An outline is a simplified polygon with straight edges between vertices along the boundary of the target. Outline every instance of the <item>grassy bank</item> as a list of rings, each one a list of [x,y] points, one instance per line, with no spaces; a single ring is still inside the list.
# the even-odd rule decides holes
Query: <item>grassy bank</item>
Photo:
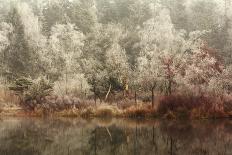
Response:
[[[138,100],[136,104],[134,100],[126,98],[121,99],[114,102],[99,102],[95,103],[93,99],[80,99],[76,97],[64,96],[48,96],[42,99],[42,103],[39,104],[34,101],[32,101],[25,103],[21,103],[18,97],[13,94],[9,93],[5,93],[1,92],[0,116],[35,117],[82,117],[86,118],[93,117],[114,117],[137,118],[154,118],[177,119],[196,119],[219,118],[225,118],[232,117],[232,95],[222,96],[204,95],[200,96],[186,95],[182,95],[178,94],[165,96],[157,96],[155,101],[155,105],[153,108],[151,102],[145,102]]]

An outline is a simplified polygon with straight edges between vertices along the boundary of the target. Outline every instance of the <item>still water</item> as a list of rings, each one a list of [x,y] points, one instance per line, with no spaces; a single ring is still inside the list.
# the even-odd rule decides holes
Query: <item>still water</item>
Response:
[[[119,119],[91,119],[87,120],[81,119],[49,119],[27,118],[2,118],[0,122],[0,155],[232,155],[232,120],[202,121],[175,121],[153,120],[141,120]]]

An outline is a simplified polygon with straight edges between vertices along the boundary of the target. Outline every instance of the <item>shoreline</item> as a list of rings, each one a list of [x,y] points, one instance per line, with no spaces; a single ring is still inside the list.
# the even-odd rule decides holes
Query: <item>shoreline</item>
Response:
[[[93,107],[81,110],[76,109],[72,108],[73,109],[67,109],[59,111],[56,111],[48,113],[49,112],[43,109],[33,111],[24,109],[19,107],[17,108],[5,108],[1,109],[0,116],[1,117],[13,117],[18,118],[16,117],[29,118],[71,118],[92,119],[96,119],[94,118],[105,119],[110,118],[115,119],[113,118],[120,119],[149,119],[170,120],[213,120],[228,119],[232,118],[232,111],[231,113],[227,113],[223,116],[219,116],[197,117],[192,118],[186,117],[178,117],[174,115],[176,114],[169,114],[161,115],[157,114],[156,110],[154,109],[149,112],[143,113],[139,113],[145,109],[141,109],[137,108],[134,112],[128,112],[128,109],[123,110],[115,112],[113,112],[108,108],[99,110],[97,107],[93,108]],[[110,107],[111,109],[111,106],[107,106]]]

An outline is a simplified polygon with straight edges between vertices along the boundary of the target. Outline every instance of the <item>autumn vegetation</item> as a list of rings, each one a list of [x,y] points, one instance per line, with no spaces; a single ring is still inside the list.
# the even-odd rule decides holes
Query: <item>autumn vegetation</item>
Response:
[[[176,119],[180,118],[185,119],[220,118],[232,116],[232,59],[231,54],[232,46],[232,25],[231,16],[232,4],[225,0],[211,1],[198,0],[193,2],[176,1],[175,5],[168,3],[164,0],[157,1],[121,0],[110,1],[98,0],[85,0],[58,1],[22,2],[1,2],[5,7],[0,14],[0,99],[2,115],[31,116],[51,116],[58,117],[62,116],[77,117],[154,117]],[[223,12],[219,7],[225,6]]]

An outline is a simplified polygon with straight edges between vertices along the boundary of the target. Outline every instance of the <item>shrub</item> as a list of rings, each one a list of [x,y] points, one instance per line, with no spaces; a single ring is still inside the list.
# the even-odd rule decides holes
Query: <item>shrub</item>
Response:
[[[53,90],[53,86],[49,81],[44,78],[39,78],[35,80],[34,80],[32,84],[29,88],[28,91],[26,91],[25,95],[25,99],[28,100],[36,100],[39,104],[41,101],[41,99],[51,94],[52,90]]]
[[[16,79],[13,84],[13,85],[9,87],[9,89],[14,91],[16,95],[20,96],[22,99],[26,91],[28,91],[30,86],[32,85],[32,80],[28,78],[18,78],[20,79]]]
[[[224,95],[223,101],[224,99],[223,103],[224,101],[224,108],[225,112],[232,112],[232,95]]]
[[[86,118],[94,116],[94,112],[93,108],[89,107],[81,111],[80,115],[82,115],[80,116]]]
[[[158,114],[162,115],[163,116],[169,115],[170,113],[176,117],[181,118],[207,118],[212,117],[214,118],[223,117],[227,116],[224,110],[223,101],[224,100],[219,97],[213,96],[207,96],[205,95],[199,96],[171,95],[169,96],[165,96],[160,98],[160,101],[157,110]]]
[[[125,100],[121,100],[117,102],[117,106],[121,109],[126,109],[132,106],[133,105],[135,105],[135,101],[133,100],[127,99],[123,99]],[[138,100],[138,102],[139,102],[139,101]]]
[[[15,80],[13,84],[9,87],[9,89],[14,91],[16,95],[18,95],[20,98],[22,103],[24,104],[35,100],[36,104],[40,104],[41,103],[41,99],[49,95],[52,91],[53,85],[47,80],[43,77],[35,80],[33,80],[29,78],[20,78]]]
[[[164,96],[160,98],[158,107],[157,108],[157,112],[162,115],[166,114],[171,111],[177,111],[181,109],[182,110],[183,108],[187,109],[191,109],[192,106],[196,106],[197,103],[198,105],[197,99],[190,96],[175,95],[172,95],[168,96]]]
[[[137,106],[132,106],[126,109],[125,109],[123,113],[125,117],[131,117],[135,118],[139,117],[142,118],[148,116],[152,116],[150,117],[154,116],[152,117],[156,116],[156,114],[155,109],[153,109],[149,106],[143,105],[139,105]]]
[[[97,110],[95,114],[95,116],[100,117],[110,117],[114,116],[114,113],[112,109],[108,108],[101,108]]]
[[[105,105],[99,105],[101,106],[97,107],[95,114],[95,116],[100,117],[111,117],[116,116],[120,114],[120,110],[115,106]]]

